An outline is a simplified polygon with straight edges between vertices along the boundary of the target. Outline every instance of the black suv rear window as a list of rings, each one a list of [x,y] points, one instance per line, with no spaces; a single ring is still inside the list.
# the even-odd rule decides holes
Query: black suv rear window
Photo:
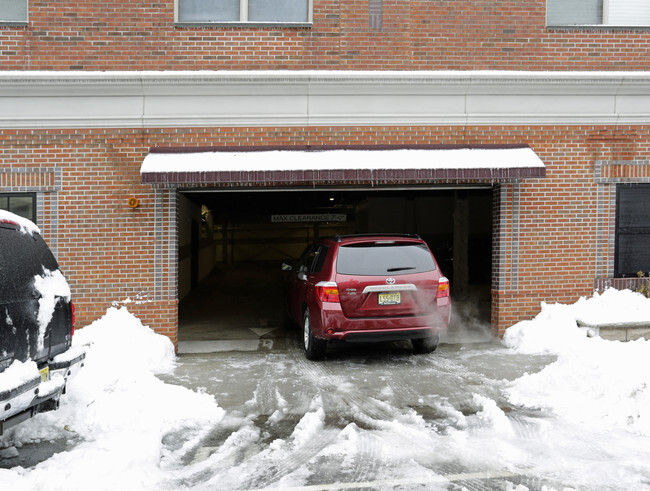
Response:
[[[427,247],[422,244],[403,243],[373,244],[362,243],[346,245],[339,247],[337,262],[337,273],[351,275],[379,276],[384,275],[395,275],[417,273],[436,270],[435,263]]]
[[[0,225],[0,303],[16,301],[33,298],[34,276],[43,275],[43,268],[52,271],[59,269],[56,260],[40,235],[22,232],[11,226]]]

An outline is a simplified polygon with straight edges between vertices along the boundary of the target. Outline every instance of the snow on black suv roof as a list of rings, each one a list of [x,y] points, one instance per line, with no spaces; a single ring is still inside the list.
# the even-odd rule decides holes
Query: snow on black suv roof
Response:
[[[52,253],[41,236],[37,227],[31,222],[8,212],[0,210],[0,435],[8,428],[41,412],[58,408],[60,395],[65,392],[66,382],[82,365],[85,355],[83,348],[71,346],[74,329],[74,308],[70,300],[70,289]]]

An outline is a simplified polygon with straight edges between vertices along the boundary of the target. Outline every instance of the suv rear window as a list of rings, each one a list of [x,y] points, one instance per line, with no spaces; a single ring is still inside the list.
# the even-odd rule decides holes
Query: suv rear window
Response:
[[[409,274],[436,270],[435,263],[429,250],[424,244],[402,243],[376,244],[361,243],[341,246],[338,251],[337,266],[337,273],[349,275],[356,275],[375,276]]]
[[[14,227],[4,225],[0,225],[0,268],[0,303],[18,301],[33,297],[34,276],[43,275],[43,268],[53,271],[59,268],[56,260],[40,235],[22,232]]]

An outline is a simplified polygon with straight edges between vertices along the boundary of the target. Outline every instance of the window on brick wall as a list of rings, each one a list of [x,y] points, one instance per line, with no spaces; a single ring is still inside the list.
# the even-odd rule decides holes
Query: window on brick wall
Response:
[[[32,222],[36,222],[36,205],[35,207],[36,198],[35,194],[30,193],[28,194],[0,194],[0,209],[8,211],[32,221]]]
[[[383,0],[368,0],[369,27],[371,31],[382,31],[383,19]]]
[[[28,19],[28,0],[0,0],[0,23],[25,23]]]
[[[547,0],[547,25],[554,26],[588,25],[599,26],[650,26],[650,0]]]
[[[650,184],[618,184],[616,198],[616,231],[615,254],[615,277],[633,277],[641,270],[647,275],[650,270]]]
[[[183,23],[280,23],[286,24],[311,22],[312,0],[176,0],[176,22]]]

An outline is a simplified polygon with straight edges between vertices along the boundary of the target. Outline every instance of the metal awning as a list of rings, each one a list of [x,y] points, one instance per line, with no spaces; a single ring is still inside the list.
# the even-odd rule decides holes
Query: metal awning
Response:
[[[545,177],[545,165],[532,149],[525,145],[497,146],[382,146],[233,147],[217,148],[151,148],[141,167],[141,182],[167,187],[181,187],[199,185],[218,187],[249,187],[348,185],[364,186],[401,185],[422,185],[442,183],[487,183],[519,181],[523,179]]]

